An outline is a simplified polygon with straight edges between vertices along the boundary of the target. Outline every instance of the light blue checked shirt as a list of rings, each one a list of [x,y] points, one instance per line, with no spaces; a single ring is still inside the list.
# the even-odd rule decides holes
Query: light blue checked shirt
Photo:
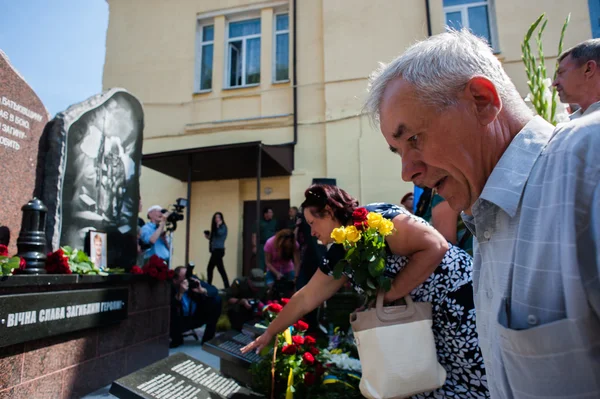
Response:
[[[473,279],[478,331],[492,399],[600,398],[600,285],[599,281],[600,251],[600,112],[593,112],[556,129],[538,116],[531,120],[511,143],[490,176],[479,199],[474,204],[472,217],[463,214],[463,219],[476,238]]]

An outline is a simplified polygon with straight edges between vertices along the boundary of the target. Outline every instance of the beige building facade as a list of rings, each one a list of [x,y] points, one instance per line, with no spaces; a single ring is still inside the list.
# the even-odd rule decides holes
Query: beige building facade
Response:
[[[361,112],[369,74],[382,62],[388,62],[415,41],[443,31],[446,25],[465,26],[488,38],[522,95],[527,95],[526,76],[521,62],[520,44],[530,24],[544,11],[549,19],[544,41],[548,70],[553,73],[560,30],[567,14],[571,12],[571,22],[565,38],[565,48],[592,37],[588,0],[479,0],[359,0],[177,0],[108,0],[110,10],[103,81],[103,88],[124,87],[141,99],[145,110],[144,155],[204,148],[225,148],[242,143],[286,144],[293,150],[293,166],[287,174],[269,177],[263,174],[260,190],[261,200],[288,200],[290,205],[300,205],[305,189],[314,178],[335,178],[338,185],[357,197],[362,204],[381,201],[396,203],[413,186],[401,181],[401,160],[389,152],[382,137]],[[209,258],[208,244],[202,232],[209,229],[213,212],[223,212],[229,231],[226,247],[225,265],[230,277],[241,274],[244,261],[244,230],[250,229],[244,209],[257,198],[256,163],[232,155],[229,159],[218,158],[213,164],[200,163],[191,186],[189,257],[203,271]],[[185,178],[174,178],[155,170],[172,162],[167,158],[143,169],[141,190],[144,207],[159,204],[166,207],[179,197],[187,197],[188,185]],[[186,225],[182,224],[175,233],[174,265],[185,262]],[[219,180],[207,180],[215,169],[227,169],[223,161],[242,170],[239,175]]]

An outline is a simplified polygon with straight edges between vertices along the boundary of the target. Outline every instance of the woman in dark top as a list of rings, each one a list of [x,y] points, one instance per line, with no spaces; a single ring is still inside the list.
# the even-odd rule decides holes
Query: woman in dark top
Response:
[[[418,394],[414,398],[444,398],[449,397],[472,398],[489,398],[486,376],[475,327],[475,314],[472,285],[472,259],[465,252],[450,244],[426,222],[399,206],[379,203],[365,206],[368,211],[380,213],[384,217],[393,221],[396,231],[386,238],[387,259],[385,274],[393,279],[392,289],[385,294],[385,302],[393,302],[409,294],[414,300],[432,303],[433,328],[439,362],[448,373],[444,386],[434,391]],[[334,228],[351,224],[351,214],[358,206],[358,201],[337,187],[324,185],[313,185],[305,193],[306,200],[302,205],[305,217],[312,230],[312,234],[329,247],[325,260],[308,284],[295,294],[262,336],[243,349],[243,352],[262,349],[277,334],[333,295],[349,280],[354,286],[353,276],[349,273],[338,280],[333,278],[331,269],[345,254],[343,245],[333,244],[330,235]],[[362,292],[360,287],[355,286],[356,291]]]
[[[229,288],[229,280],[223,264],[223,259],[225,252],[225,241],[227,237],[227,227],[224,221],[223,214],[220,212],[216,212],[213,216],[211,224],[211,230],[209,234],[205,233],[205,237],[209,240],[209,248],[211,255],[207,268],[207,283],[212,284],[214,268],[216,266],[222,278],[225,289]]]

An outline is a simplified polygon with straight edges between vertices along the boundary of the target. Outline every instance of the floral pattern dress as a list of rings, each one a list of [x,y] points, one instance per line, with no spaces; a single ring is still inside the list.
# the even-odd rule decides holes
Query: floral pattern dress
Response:
[[[472,274],[472,259],[465,251],[451,245],[439,266],[427,280],[411,292],[411,297],[416,301],[432,303],[433,330],[436,343],[438,360],[447,372],[446,384],[437,390],[416,395],[412,398],[489,398],[484,363],[478,344],[478,337],[475,324],[475,311],[473,297]],[[376,212],[390,220],[400,214],[404,214],[421,223],[429,225],[426,221],[409,213],[406,209],[390,204],[378,203],[365,206],[369,212]],[[334,244],[329,249],[320,270],[332,276],[334,265],[345,256],[343,245]],[[405,267],[409,260],[406,256],[393,255],[387,247],[388,253],[385,274],[392,278]],[[362,288],[355,286],[352,274],[346,274],[357,292],[362,294]]]

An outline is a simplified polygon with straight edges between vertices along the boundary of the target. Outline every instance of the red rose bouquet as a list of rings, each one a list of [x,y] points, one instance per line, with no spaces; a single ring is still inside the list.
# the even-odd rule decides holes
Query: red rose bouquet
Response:
[[[299,320],[276,337],[273,349],[273,357],[265,359],[252,369],[258,383],[263,377],[257,375],[272,370],[274,374],[265,378],[273,378],[271,388],[264,386],[257,386],[256,389],[265,393],[278,387],[280,391],[286,390],[286,398],[292,397],[294,392],[298,392],[297,397],[304,397],[305,390],[311,387],[320,385],[326,369],[320,351],[316,346],[316,341],[313,337],[304,335],[310,326],[303,320]],[[263,314],[268,324],[279,314],[290,300],[285,298],[278,302],[270,302],[264,307]],[[265,352],[272,348],[268,347]]]
[[[145,265],[141,269],[143,273],[148,275],[159,280],[160,281],[164,281],[173,277],[173,270],[169,270],[168,266],[166,261],[154,254]],[[132,270],[133,273],[133,267]]]
[[[84,251],[72,248],[68,246],[65,246],[52,253],[48,254],[45,267],[48,274],[78,274],[83,275],[87,274],[94,275],[107,275],[107,273],[103,272],[97,267],[94,264]]]

